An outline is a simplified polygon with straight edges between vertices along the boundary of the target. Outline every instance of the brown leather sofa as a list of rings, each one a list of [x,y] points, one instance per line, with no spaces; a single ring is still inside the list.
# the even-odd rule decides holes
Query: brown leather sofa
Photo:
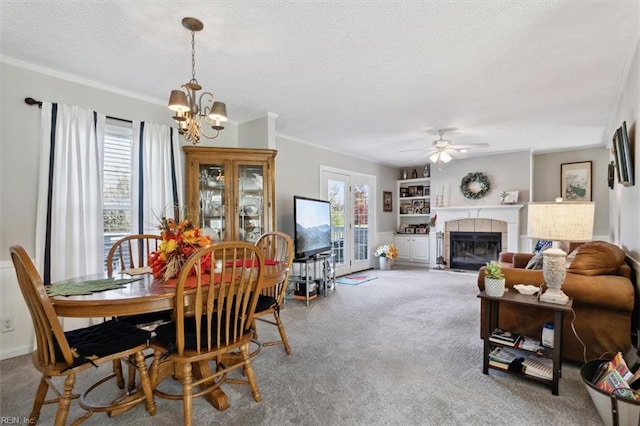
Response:
[[[625,262],[625,254],[618,246],[602,241],[594,241],[579,246],[570,264],[562,290],[573,299],[573,309],[575,316],[571,313],[565,314],[563,324],[563,360],[580,363],[619,351],[625,353],[631,346],[632,317],[634,309],[634,287],[630,279],[632,271]],[[540,339],[544,322],[553,322],[553,312],[546,310],[542,310],[511,304],[502,304],[500,308],[499,324],[501,328],[522,333],[527,336]],[[508,291],[518,291],[511,288],[516,284],[526,284],[538,286],[544,283],[542,270],[523,269],[533,254],[515,254],[503,260],[503,271]],[[479,270],[477,285],[480,290],[484,290],[485,267]],[[485,336],[484,323],[484,301],[481,301],[481,336]],[[576,336],[577,334],[586,347],[586,351]],[[572,330],[572,321],[576,332]]]

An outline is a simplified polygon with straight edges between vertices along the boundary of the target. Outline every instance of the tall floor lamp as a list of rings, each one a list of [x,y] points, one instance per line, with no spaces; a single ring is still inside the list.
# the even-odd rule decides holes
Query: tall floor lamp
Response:
[[[570,202],[560,199],[553,202],[532,203],[528,204],[528,237],[552,241],[552,247],[543,252],[543,274],[548,290],[540,296],[540,301],[565,305],[568,301],[568,297],[561,289],[566,276],[566,253],[559,248],[559,241],[574,242],[586,242],[592,239],[594,219],[594,202]]]

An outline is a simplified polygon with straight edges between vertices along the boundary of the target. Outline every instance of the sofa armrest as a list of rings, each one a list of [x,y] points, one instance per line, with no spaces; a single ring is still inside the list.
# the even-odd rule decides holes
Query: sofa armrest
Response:
[[[498,261],[502,263],[509,263],[509,264],[513,263],[513,257],[515,254],[514,252],[504,251],[500,251]]]
[[[632,313],[634,306],[634,289],[630,280],[626,278],[614,275],[607,275],[587,276],[570,273],[567,273],[562,289],[567,295],[574,298],[574,304],[577,303],[582,306],[589,306]]]

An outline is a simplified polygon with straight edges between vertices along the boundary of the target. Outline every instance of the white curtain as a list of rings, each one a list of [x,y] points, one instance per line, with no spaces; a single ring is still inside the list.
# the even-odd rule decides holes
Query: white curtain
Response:
[[[73,106],[43,102],[42,109],[40,172],[38,194],[36,233],[36,261],[46,284],[74,277],[103,273],[103,201],[102,197],[104,126],[106,118],[103,114]]]
[[[176,130],[165,125],[133,121],[132,182],[132,233],[146,233],[159,234],[158,225],[162,216],[177,218],[174,214],[174,210],[181,207],[184,199],[182,164],[180,153],[180,145]]]

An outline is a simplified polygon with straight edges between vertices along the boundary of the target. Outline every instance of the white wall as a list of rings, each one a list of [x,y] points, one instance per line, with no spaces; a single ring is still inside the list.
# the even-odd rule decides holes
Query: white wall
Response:
[[[443,165],[441,172],[436,165],[431,165],[431,198],[432,206],[435,206],[435,192],[444,190],[444,206],[467,206],[500,205],[500,195],[502,191],[517,190],[519,194],[518,204],[525,204],[529,200],[530,182],[530,152],[515,152],[512,153],[455,160]],[[490,191],[480,200],[472,200],[465,198],[460,190],[460,183],[467,173],[483,172],[488,178],[491,186]],[[523,208],[520,212],[520,224],[526,224],[526,217]],[[526,225],[521,225],[521,234],[526,233]],[[419,172],[424,165],[416,167]]]
[[[534,166],[533,201],[552,201],[557,197],[561,196],[561,179],[560,172],[562,163],[592,161],[592,200],[595,204],[594,235],[608,236],[609,218],[609,189],[607,183],[607,173],[609,161],[609,156],[607,148],[593,148],[587,149],[534,155]],[[604,240],[610,240],[609,236]]]
[[[640,42],[638,42],[631,58],[627,78],[621,91],[620,101],[617,106],[612,126],[609,132],[610,140],[613,135],[614,130],[626,121],[630,141],[635,149],[634,161],[635,185],[630,187],[625,187],[616,182],[614,189],[610,193],[609,201],[610,211],[609,231],[613,241],[622,247],[631,259],[636,262],[636,266],[640,265],[640,174],[638,170],[640,166],[640,57]],[[610,159],[614,159],[611,154]]]
[[[282,231],[293,235],[293,196],[297,195],[315,198],[326,198],[319,194],[320,184],[320,166],[326,166],[376,176],[377,182],[377,201],[375,216],[377,232],[395,232],[397,205],[392,212],[382,212],[382,191],[395,191],[398,174],[397,169],[374,163],[351,156],[331,151],[280,136],[277,136],[277,142],[278,154],[276,158],[276,186],[277,228]]]

